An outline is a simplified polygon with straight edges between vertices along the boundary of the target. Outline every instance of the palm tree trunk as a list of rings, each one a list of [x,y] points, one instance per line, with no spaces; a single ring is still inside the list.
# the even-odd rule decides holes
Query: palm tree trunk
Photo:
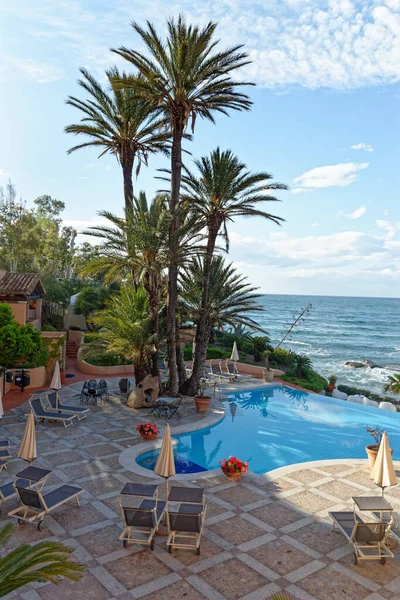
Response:
[[[134,161],[133,157],[129,156],[130,157],[125,157],[123,161],[121,161],[121,165],[123,173],[124,194],[125,206],[125,213],[126,215],[132,210],[133,206],[133,183],[132,179],[133,165]]]
[[[156,377],[159,377],[158,356],[158,338],[159,316],[159,295],[157,286],[153,282],[148,288],[150,310],[151,328],[153,336],[155,350],[152,355],[152,361],[151,374]]]
[[[168,276],[167,326],[168,361],[169,373],[169,390],[171,395],[177,395],[179,387],[176,346],[178,341],[176,322],[177,287],[178,273],[177,254],[179,239],[179,220],[177,210],[179,203],[179,197],[181,181],[182,159],[182,143],[183,129],[182,120],[179,115],[173,124],[172,133],[171,166],[171,192],[169,204],[171,215],[171,220],[169,236],[169,244],[170,262]]]
[[[199,319],[196,330],[195,343],[195,354],[193,364],[192,373],[189,379],[182,386],[181,391],[189,396],[193,396],[197,391],[205,362],[206,361],[207,347],[211,331],[211,327],[207,327],[207,313],[211,266],[214,251],[219,228],[218,222],[209,226],[208,235],[207,247],[203,265],[203,287],[201,303],[201,310]]]

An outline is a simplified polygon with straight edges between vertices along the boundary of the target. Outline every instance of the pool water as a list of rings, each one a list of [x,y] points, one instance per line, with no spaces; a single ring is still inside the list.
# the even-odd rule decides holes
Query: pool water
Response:
[[[400,459],[400,413],[392,413],[372,407],[351,403],[280,386],[273,386],[267,388],[230,394],[225,402],[226,410],[225,418],[214,426],[173,437],[179,441],[174,451],[177,473],[192,473],[219,468],[220,460],[232,455],[249,462],[249,469],[255,473],[262,474],[279,467],[308,461],[347,458],[366,458],[365,446],[374,443],[365,426],[381,426],[388,432],[394,459]],[[158,454],[158,450],[140,455],[137,460],[139,465],[153,470]]]

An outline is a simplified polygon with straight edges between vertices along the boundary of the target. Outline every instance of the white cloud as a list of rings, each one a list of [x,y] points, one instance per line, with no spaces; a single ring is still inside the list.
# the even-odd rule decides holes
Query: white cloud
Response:
[[[32,58],[24,58],[12,56],[3,56],[3,62],[0,80],[5,80],[14,79],[17,77],[25,79],[27,78],[37,84],[50,83],[64,79],[64,72],[62,68],[55,64],[51,64],[46,62],[33,60]]]
[[[378,227],[386,231],[386,239],[389,240],[393,239],[398,232],[400,232],[400,222],[396,222],[384,220],[377,220],[376,223],[377,227]]]
[[[55,3],[51,0],[41,0],[40,8],[29,0],[21,0],[4,4],[3,12],[16,17],[19,24],[23,18],[27,29],[20,34],[35,36],[39,44],[43,39],[48,49],[53,42],[53,48],[67,56],[71,65],[82,64],[99,72],[117,60],[108,53],[109,47],[125,44],[130,46],[139,45],[128,24],[135,17],[144,25],[146,19],[152,20],[160,31],[164,29],[166,17],[179,11],[186,12],[188,20],[203,23],[211,19],[219,23],[217,34],[224,44],[245,43],[254,63],[246,68],[246,76],[267,87],[274,88],[298,85],[314,89],[321,87],[337,89],[349,89],[372,85],[389,84],[400,80],[400,50],[399,46],[400,12],[398,0],[332,0],[328,2],[320,0],[294,0],[263,2],[256,0],[221,0],[217,2],[209,0],[194,4],[191,0],[172,0],[168,3],[158,0],[135,0],[135,16],[130,4],[122,0],[115,0],[111,10],[96,10],[97,4],[71,1]]]
[[[350,148],[354,150],[360,151],[373,152],[374,150],[374,149],[370,144],[364,143],[359,143],[351,146]]]
[[[386,216],[388,215],[388,209],[386,209],[383,211],[383,215]],[[399,1],[400,3],[400,0]]]
[[[293,189],[293,193],[307,192],[317,189],[332,187],[343,187],[352,184],[357,178],[357,173],[361,170],[368,168],[369,163],[351,163],[342,163],[314,168],[293,179],[293,182],[300,187]]]
[[[345,212],[341,210],[339,211],[338,212],[336,216],[343,216],[355,220],[353,219],[358,219],[364,215],[366,213],[367,209],[365,205],[357,208],[353,211],[349,213],[345,213]]]
[[[283,232],[267,234],[264,238],[247,237],[235,232],[231,233],[231,255],[237,267],[247,274],[255,285],[261,286],[262,291],[274,293],[277,289],[286,293],[304,293],[305,289],[310,293],[321,293],[321,286],[326,286],[326,294],[358,295],[371,294],[371,289],[375,295],[393,295],[398,292],[398,284],[395,289],[392,283],[400,284],[400,240],[389,239],[388,235],[400,234],[400,222],[396,223],[382,222],[380,226],[385,232],[381,235],[370,234],[354,231],[336,232],[325,235],[296,236]]]
[[[311,226],[312,228],[316,228],[320,225],[317,223],[312,223]]]
[[[0,169],[0,177],[4,177],[6,174],[4,170],[2,169]]]

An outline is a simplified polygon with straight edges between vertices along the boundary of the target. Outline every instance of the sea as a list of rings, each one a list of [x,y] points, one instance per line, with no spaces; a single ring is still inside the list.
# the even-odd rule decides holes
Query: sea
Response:
[[[325,377],[335,374],[338,380],[337,384],[353,385],[378,393],[383,393],[383,387],[389,375],[400,370],[400,299],[382,298],[289,295],[264,295],[260,302],[265,309],[265,313],[256,313],[252,315],[269,334],[272,344],[276,345],[283,336],[286,328],[307,304],[313,305],[302,323],[296,328],[289,339],[283,343],[281,347],[308,355],[313,363],[313,368]],[[365,358],[377,364],[380,368],[349,368],[344,365],[345,361],[363,361]]]

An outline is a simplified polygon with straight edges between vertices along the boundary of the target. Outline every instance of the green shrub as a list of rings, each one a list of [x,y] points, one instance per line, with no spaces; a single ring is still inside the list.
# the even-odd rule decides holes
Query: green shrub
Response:
[[[88,363],[94,366],[108,366],[127,365],[132,364],[123,356],[118,354],[107,352],[94,352],[84,356],[84,360]]]
[[[40,333],[30,324],[20,326],[12,315],[12,311],[10,306],[6,304],[0,304],[0,365],[7,368],[14,368],[26,363],[30,368],[34,368],[46,365],[48,358],[48,349]]]
[[[42,327],[42,331],[52,332],[55,331],[59,331],[54,326],[49,323],[45,323]]]
[[[327,380],[320,375],[312,369],[304,368],[303,371],[303,379],[298,379],[297,377],[289,375],[283,375],[281,379],[317,393],[323,391],[327,385]]]
[[[206,356],[207,360],[216,359],[225,359],[230,357],[230,351],[229,353],[219,348],[209,346],[207,349],[207,354]],[[192,345],[188,345],[183,348],[183,357],[185,361],[193,360],[192,353]]]
[[[278,348],[268,353],[268,358],[270,366],[278,367],[282,367],[289,368],[294,366],[297,355],[293,352],[282,348]]]
[[[91,342],[92,342],[97,339],[97,335],[96,334],[92,334],[88,333],[83,336],[83,343],[87,344]]]

